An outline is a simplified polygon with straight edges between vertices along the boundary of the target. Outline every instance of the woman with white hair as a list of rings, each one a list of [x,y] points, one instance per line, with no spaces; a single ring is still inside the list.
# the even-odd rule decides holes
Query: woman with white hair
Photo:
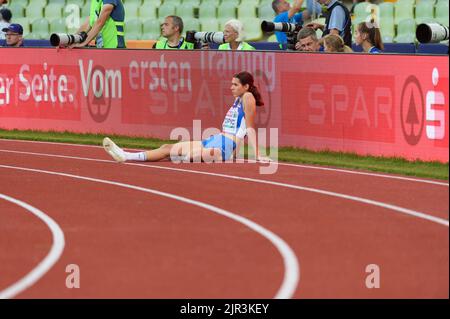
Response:
[[[220,45],[218,49],[221,50],[255,50],[255,48],[246,42],[243,41],[244,35],[242,22],[237,20],[233,19],[226,22],[223,33],[224,33],[224,37],[225,43]]]

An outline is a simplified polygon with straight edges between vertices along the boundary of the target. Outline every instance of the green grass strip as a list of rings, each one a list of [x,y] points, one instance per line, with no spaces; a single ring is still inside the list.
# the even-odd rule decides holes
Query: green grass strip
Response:
[[[427,162],[418,160],[414,161],[409,161],[401,158],[370,156],[363,156],[352,153],[348,153],[329,151],[322,151],[316,152],[298,148],[286,147],[278,148],[278,158],[280,162],[287,162],[356,169],[363,170],[437,179],[444,180],[448,180],[449,176],[449,167],[448,163],[434,162]],[[105,134],[80,134],[68,132],[54,132],[8,130],[0,130],[0,138],[68,143],[92,145],[100,145]],[[118,145],[129,148],[148,149],[154,149],[165,143],[173,143],[173,141],[141,137],[138,136],[134,137],[114,135],[108,134]]]

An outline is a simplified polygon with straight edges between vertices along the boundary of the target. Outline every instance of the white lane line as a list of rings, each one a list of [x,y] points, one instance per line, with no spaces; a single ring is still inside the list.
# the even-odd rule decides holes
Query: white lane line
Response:
[[[88,158],[49,154],[13,151],[6,151],[6,152],[40,156],[82,160],[88,161],[113,163],[117,165],[123,165],[136,166],[150,168],[187,173],[198,174],[231,179],[259,183],[294,189],[316,193],[320,194],[349,200],[380,207],[400,213],[426,220],[449,227],[449,221],[445,219],[426,214],[421,212],[385,203],[360,197],[313,188],[278,182],[260,179],[256,179],[223,174],[192,170],[145,164],[131,163],[117,164],[113,161],[109,160],[104,160]]]
[[[327,171],[333,172],[337,172],[347,174],[361,175],[381,178],[401,180],[413,182],[425,183],[444,186],[449,187],[449,183],[435,181],[433,180],[421,179],[409,177],[405,177],[393,175],[389,175],[380,173],[372,173],[353,170],[342,169],[327,167],[312,166],[301,164],[285,163],[281,162],[277,162],[278,165],[283,166],[302,168],[307,169]],[[0,141],[9,141],[27,143],[36,143],[61,145],[81,147],[98,148],[102,148],[102,146],[88,145],[65,143],[51,142],[35,141],[19,140],[1,139],[0,137]],[[144,151],[141,149],[133,149],[139,151]],[[131,148],[127,148],[128,150],[132,150]]]
[[[297,258],[295,254],[288,244],[284,240],[274,233],[260,225],[246,218],[239,215],[212,205],[169,193],[158,191],[150,188],[146,188],[128,184],[106,180],[58,172],[4,165],[0,165],[0,168],[12,169],[45,174],[61,176],[77,179],[117,186],[144,192],[168,198],[192,205],[208,210],[217,214],[233,220],[246,226],[271,242],[282,256],[285,270],[282,284],[279,289],[274,298],[279,299],[285,299],[292,298],[297,288],[300,278],[300,266]]]
[[[21,279],[0,292],[0,299],[5,299],[12,298],[30,287],[43,277],[53,266],[59,259],[64,249],[65,244],[64,233],[57,223],[50,217],[40,210],[24,202],[0,193],[0,199],[8,201],[21,207],[33,214],[45,223],[51,232],[53,241],[51,249],[44,259],[31,271]]]

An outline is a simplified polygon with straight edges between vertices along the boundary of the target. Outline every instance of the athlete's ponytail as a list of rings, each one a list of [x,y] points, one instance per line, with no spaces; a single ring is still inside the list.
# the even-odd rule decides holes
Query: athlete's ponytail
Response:
[[[242,85],[249,85],[249,87],[248,91],[253,94],[254,97],[256,101],[256,105],[259,106],[263,106],[264,104],[262,97],[258,89],[254,84],[254,79],[251,73],[244,71],[243,71],[233,76],[238,79]]]

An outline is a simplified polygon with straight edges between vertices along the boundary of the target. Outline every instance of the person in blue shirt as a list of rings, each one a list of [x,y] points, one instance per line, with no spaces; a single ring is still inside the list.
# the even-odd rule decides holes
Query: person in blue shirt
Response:
[[[372,18],[371,23],[367,22],[362,22],[357,25],[355,29],[355,41],[357,45],[361,45],[364,52],[369,53],[381,53],[384,49],[384,44],[383,44],[379,27],[376,24]]]
[[[307,9],[300,12],[301,8],[303,4],[304,0],[294,0],[292,7],[291,4],[285,0],[274,0],[272,3],[272,7],[276,14],[276,16],[272,22],[282,22],[298,24],[302,25],[305,20],[311,17],[312,12],[319,14],[321,13],[321,6],[316,3],[312,0],[307,0]],[[287,44],[287,38],[286,33],[277,31],[275,33],[277,40],[280,44]]]

